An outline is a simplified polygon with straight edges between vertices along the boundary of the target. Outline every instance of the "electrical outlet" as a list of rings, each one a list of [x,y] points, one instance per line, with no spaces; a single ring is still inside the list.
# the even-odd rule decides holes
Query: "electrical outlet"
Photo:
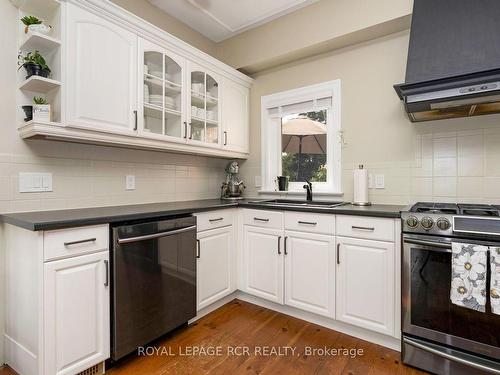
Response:
[[[378,189],[384,189],[385,187],[385,176],[382,174],[376,174],[375,177],[375,188]]]
[[[261,176],[255,176],[255,186],[256,188],[260,188],[262,185],[262,183]]]
[[[127,175],[126,178],[126,182],[125,186],[126,190],[135,190],[136,188],[135,176],[133,175]]]
[[[374,187],[374,177],[372,173],[371,172],[368,176],[368,187],[369,189],[373,189]]]
[[[53,191],[52,177],[52,173],[19,173],[19,193],[42,192],[49,192]]]

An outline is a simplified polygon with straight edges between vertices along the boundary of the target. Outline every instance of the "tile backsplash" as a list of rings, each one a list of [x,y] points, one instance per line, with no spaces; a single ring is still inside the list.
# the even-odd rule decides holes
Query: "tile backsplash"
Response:
[[[500,204],[500,128],[486,128],[471,130],[421,134],[415,136],[413,144],[413,160],[405,162],[364,163],[369,172],[375,174],[379,173],[385,174],[386,186],[384,190],[370,189],[370,199],[376,203],[400,203],[405,204],[417,201],[467,202]],[[352,171],[358,163],[343,166],[343,184],[346,201],[352,197]]]
[[[66,144],[59,142],[39,141],[40,152],[35,154],[0,154],[0,213],[7,212],[58,209],[174,201],[215,198],[219,196],[219,188],[224,176],[224,166],[228,161],[203,157],[92,146]],[[19,193],[19,172],[47,172],[53,174],[53,191],[40,193]],[[125,187],[125,175],[134,175],[136,179],[136,190],[127,191]],[[61,156],[56,156],[58,149]],[[49,153],[49,149],[56,150]]]

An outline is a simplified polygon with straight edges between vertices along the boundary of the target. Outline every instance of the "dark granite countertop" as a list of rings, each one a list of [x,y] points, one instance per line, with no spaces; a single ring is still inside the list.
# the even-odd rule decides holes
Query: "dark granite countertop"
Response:
[[[261,209],[288,210],[338,214],[396,218],[400,217],[400,213],[409,207],[398,205],[375,205],[364,207],[358,207],[349,204],[333,208],[294,207],[293,209],[281,207],[272,207],[255,203],[256,199],[234,202],[215,199],[200,200],[177,202],[171,202],[131,205],[61,210],[28,212],[4,214],[0,216],[1,221],[33,231],[44,230],[49,230],[80,226],[120,222],[163,217],[241,206],[242,207]]]

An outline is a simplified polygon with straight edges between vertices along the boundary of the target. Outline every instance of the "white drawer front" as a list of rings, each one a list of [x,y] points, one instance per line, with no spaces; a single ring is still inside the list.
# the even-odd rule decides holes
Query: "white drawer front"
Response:
[[[330,214],[324,214],[301,212],[286,211],[284,216],[285,224],[285,229],[288,230],[316,233],[329,234],[333,235],[335,228],[335,216]]]
[[[359,216],[351,216],[337,215],[336,220],[336,235],[340,236],[356,238],[369,239],[392,242],[395,242],[395,236],[394,221],[390,219]]]
[[[211,229],[215,229],[233,224],[234,212],[231,208],[227,210],[220,210],[204,212],[195,214],[197,218],[197,231],[199,232]]]
[[[283,213],[279,211],[270,211],[262,210],[244,209],[244,218],[243,220],[245,225],[249,225],[261,227],[279,229],[283,229]]]
[[[106,223],[105,225],[88,226],[82,227],[65,229],[48,231],[44,232],[44,261],[69,257],[101,251],[109,249],[109,228]]]

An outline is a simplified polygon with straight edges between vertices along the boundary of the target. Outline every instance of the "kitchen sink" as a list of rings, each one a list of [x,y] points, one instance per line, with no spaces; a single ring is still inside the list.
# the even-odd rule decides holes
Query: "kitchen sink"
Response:
[[[343,202],[312,201],[291,200],[283,199],[275,199],[273,200],[267,200],[251,201],[247,203],[251,204],[284,207],[300,207],[321,208],[332,208],[348,204]]]

